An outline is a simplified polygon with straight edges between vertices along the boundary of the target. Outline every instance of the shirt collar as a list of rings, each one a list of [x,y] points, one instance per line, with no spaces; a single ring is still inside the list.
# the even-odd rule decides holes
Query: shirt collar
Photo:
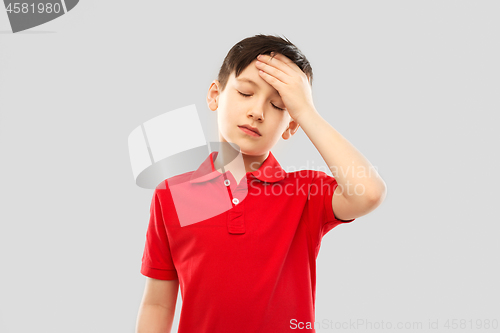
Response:
[[[264,182],[271,183],[277,182],[285,178],[286,172],[282,169],[280,165],[273,155],[271,151],[269,151],[269,155],[259,168],[259,169],[249,173],[258,179]],[[214,169],[214,162],[213,162],[219,152],[215,151],[209,155],[196,171],[194,171],[190,178],[190,183],[199,183],[208,181],[222,175],[221,173]]]

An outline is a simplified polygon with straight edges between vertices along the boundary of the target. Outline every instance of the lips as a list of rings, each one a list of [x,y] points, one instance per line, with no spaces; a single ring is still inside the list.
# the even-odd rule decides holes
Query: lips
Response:
[[[237,127],[242,127],[247,129],[259,135],[260,137],[261,135],[258,129],[249,125],[242,125]]]

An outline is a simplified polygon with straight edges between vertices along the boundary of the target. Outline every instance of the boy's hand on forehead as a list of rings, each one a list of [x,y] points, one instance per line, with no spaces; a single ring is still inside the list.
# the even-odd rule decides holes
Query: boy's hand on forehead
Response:
[[[296,64],[287,57],[278,53],[272,57],[268,55],[259,55],[255,64],[259,72],[260,77],[277,90],[280,95],[283,102],[292,119],[298,122],[298,118],[304,114],[315,111],[312,96],[312,90],[306,75]]]

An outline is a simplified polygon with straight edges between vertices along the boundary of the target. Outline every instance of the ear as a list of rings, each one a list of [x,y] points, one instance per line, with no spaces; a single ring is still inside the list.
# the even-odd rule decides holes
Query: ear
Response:
[[[220,92],[219,88],[220,84],[218,80],[214,80],[209,88],[207,95],[207,102],[208,106],[212,111],[216,111],[218,107],[218,98],[220,94]]]
[[[282,138],[285,140],[287,140],[296,133],[300,126],[295,120],[291,119],[287,128],[284,132],[283,131]]]

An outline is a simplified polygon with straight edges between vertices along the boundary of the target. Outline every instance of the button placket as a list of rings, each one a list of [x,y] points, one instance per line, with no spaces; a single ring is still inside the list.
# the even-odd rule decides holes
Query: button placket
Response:
[[[248,184],[245,184],[247,188],[244,188],[244,183],[243,185],[240,181],[240,185],[235,182],[234,183],[236,184],[232,190],[230,186],[231,182],[231,180],[227,177],[226,173],[223,173],[224,179],[224,185],[227,187],[230,198],[233,205],[233,208],[241,202],[239,198],[235,196],[239,193],[241,194],[243,191],[248,192]]]
[[[245,218],[244,213],[245,209],[244,208],[245,203],[244,201],[227,212],[227,229],[230,234],[245,234]]]
[[[234,199],[233,198],[233,197],[230,185],[231,183],[229,179],[227,178],[226,173],[224,173],[222,174],[225,180],[224,181],[224,185],[226,186],[229,196],[230,200]]]
[[[243,201],[241,204],[238,198],[234,197],[230,186],[232,182],[227,177],[224,172],[224,184],[226,187],[230,197],[233,207],[227,213],[227,229],[230,234],[245,234],[244,212]],[[234,192],[238,192],[238,188],[236,187]]]

